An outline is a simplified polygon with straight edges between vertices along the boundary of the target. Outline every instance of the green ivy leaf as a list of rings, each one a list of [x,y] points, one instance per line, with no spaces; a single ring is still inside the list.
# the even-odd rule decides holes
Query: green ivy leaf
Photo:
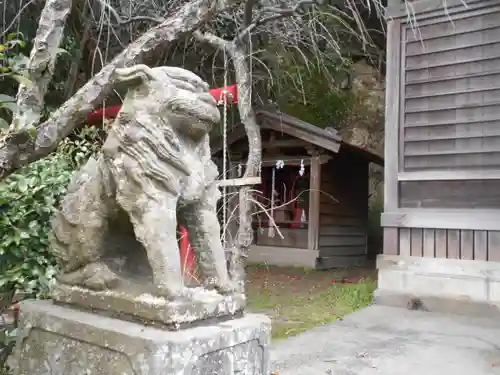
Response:
[[[61,48],[57,48],[56,51],[56,55],[66,54],[69,55],[69,52],[66,50]]]
[[[26,193],[28,190],[28,184],[26,179],[20,179],[18,182],[18,188],[21,193]]]
[[[14,71],[18,72],[22,72],[27,70],[29,65],[29,58],[23,54],[19,54],[11,58],[9,62],[10,68]]]
[[[17,38],[21,40],[24,40],[24,34],[21,32],[17,32],[15,33],[11,33],[7,34],[7,38],[6,36],[7,41],[9,41],[13,40]]]
[[[14,39],[7,41],[6,45],[8,49],[14,48],[17,44],[18,45],[21,47],[25,47],[26,43],[23,40],[19,39]]]
[[[12,112],[13,113],[17,110],[17,106],[16,99],[13,97],[7,95],[1,94],[0,95],[0,108],[5,108]]]
[[[48,296],[48,291],[55,271],[55,261],[50,249],[49,235],[51,230],[51,218],[54,210],[65,192],[72,175],[74,168],[79,168],[97,148],[93,146],[98,138],[97,132],[88,134],[87,140],[81,140],[77,143],[68,139],[64,141],[65,147],[61,147],[53,154],[48,157],[28,165],[6,179],[0,182],[0,254],[2,258],[0,265],[0,291],[12,285],[27,293],[31,296]],[[72,165],[73,156],[79,153],[81,157],[77,164]]]
[[[7,129],[10,125],[6,120],[0,117],[0,129]]]
[[[31,126],[26,130],[28,130],[28,134],[33,138],[35,138],[37,134],[37,130],[35,126]]]
[[[11,102],[16,102],[16,98],[8,95],[2,94],[0,94],[0,103]]]
[[[12,74],[11,77],[17,81],[18,81],[18,83],[23,85],[27,87],[28,88],[32,88],[34,85],[32,81],[22,75],[18,74]]]

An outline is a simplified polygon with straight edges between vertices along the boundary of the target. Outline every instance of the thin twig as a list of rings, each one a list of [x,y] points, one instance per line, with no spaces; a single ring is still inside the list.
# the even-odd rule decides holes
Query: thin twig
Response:
[[[1,32],[0,33],[0,38],[3,38],[10,30],[15,23],[20,17],[26,8],[36,1],[37,0],[30,0],[29,2],[24,5],[14,17],[11,21],[11,23]]]
[[[126,19],[122,19],[122,18],[118,13],[109,3],[104,0],[98,0],[100,4],[110,12],[116,20],[118,25],[121,26],[127,25],[134,22],[146,21],[155,23],[160,24],[166,20],[163,18],[158,18],[147,16],[137,16]]]
[[[300,0],[294,7],[286,8],[264,7],[253,21],[235,37],[235,40],[242,40],[245,36],[249,34],[256,28],[261,25],[272,22],[276,21],[283,18],[290,17],[298,13],[300,9],[308,5],[315,5],[319,3],[315,0]],[[269,16],[265,16],[266,13],[274,13]]]

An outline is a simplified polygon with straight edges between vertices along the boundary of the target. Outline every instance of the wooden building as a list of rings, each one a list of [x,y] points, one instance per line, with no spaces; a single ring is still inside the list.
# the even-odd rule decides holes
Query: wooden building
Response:
[[[339,267],[363,263],[366,259],[367,251],[368,197],[368,167],[371,162],[383,165],[383,158],[366,150],[344,142],[333,128],[322,129],[280,112],[260,110],[256,113],[261,130],[263,148],[262,185],[255,188],[261,192],[253,196],[258,201],[253,216],[255,235],[249,258],[250,262],[263,262],[273,265],[288,265],[321,268]],[[231,128],[227,134],[229,169],[233,178],[243,174],[242,165],[247,158],[248,146],[243,126],[239,124]],[[214,159],[220,163],[223,140],[218,137],[212,140]],[[228,220],[236,224],[234,204],[237,200],[229,198]]]
[[[415,0],[406,5],[400,0],[389,0],[386,97],[385,170],[385,204],[381,222],[384,229],[383,255],[379,256],[379,287],[376,298],[380,302],[405,306],[416,298],[428,309],[459,310],[473,306],[486,306],[489,312],[492,305],[500,303],[500,199],[500,0]]]

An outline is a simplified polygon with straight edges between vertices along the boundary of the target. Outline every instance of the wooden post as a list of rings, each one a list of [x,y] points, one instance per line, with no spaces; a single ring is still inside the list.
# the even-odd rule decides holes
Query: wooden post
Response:
[[[388,52],[387,71],[391,73],[386,75],[386,93],[385,124],[385,144],[384,181],[384,212],[393,212],[397,210],[398,206],[398,179],[397,175],[399,170],[399,138],[401,87],[400,89],[401,81],[400,75],[401,65],[401,22],[398,20],[390,20],[388,23]]]
[[[316,150],[311,150],[310,154],[314,155],[310,159],[310,180],[308,226],[308,250],[317,250],[319,247],[319,226],[320,212],[321,168],[320,157]]]
[[[400,106],[405,104],[400,102],[401,98],[401,56],[402,52],[401,47],[402,43],[401,20],[388,20],[387,43],[387,72],[391,73],[386,75],[385,141],[384,184],[384,212],[395,212],[398,208],[399,202],[399,185],[398,178],[400,153],[399,146]],[[399,229],[385,227],[383,230],[384,237],[382,250],[384,254],[399,254]]]

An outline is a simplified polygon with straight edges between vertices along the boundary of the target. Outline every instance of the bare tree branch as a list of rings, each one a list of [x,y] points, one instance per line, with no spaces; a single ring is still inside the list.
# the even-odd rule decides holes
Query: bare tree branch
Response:
[[[20,83],[17,96],[17,108],[11,127],[12,130],[19,130],[36,126],[40,120],[40,116],[44,105],[44,98],[47,91],[48,85],[53,75],[53,72],[58,54],[58,49],[63,37],[65,24],[67,18],[71,10],[72,4],[72,0],[48,0],[43,8],[38,25],[38,28],[31,53],[28,68],[29,75],[32,85],[28,86]]]
[[[123,19],[113,7],[107,2],[103,0],[98,0],[100,4],[110,12],[113,16],[117,22],[118,26],[122,26],[127,25],[134,22],[146,21],[158,24],[160,24],[166,20],[163,18],[158,18],[147,16],[137,16],[126,19]]]
[[[197,40],[206,42],[218,49],[225,49],[231,58],[233,62],[238,91],[238,107],[240,118],[245,130],[248,140],[249,150],[245,173],[243,178],[252,177],[260,176],[262,154],[260,128],[259,128],[253,108],[252,93],[252,79],[249,67],[249,62],[243,46],[235,41],[227,41],[215,35],[208,33],[203,34],[195,30],[194,35]],[[236,241],[236,247],[233,251],[230,268],[230,272],[233,278],[237,280],[244,280],[244,266],[249,248],[253,241],[252,216],[252,204],[249,198],[251,187],[247,186],[241,189],[239,195],[239,226]]]
[[[197,28],[212,16],[216,10],[217,0],[192,0],[181,7],[161,24],[151,29],[145,33],[110,62],[72,97],[67,101],[43,123],[36,127],[36,136],[26,129],[6,133],[0,141],[0,180],[5,178],[17,169],[29,163],[46,156],[56,149],[58,143],[80,124],[85,121],[87,115],[104,100],[113,89],[115,69],[140,63],[159,48],[165,46]]]
[[[252,105],[252,79],[249,68],[247,56],[243,48],[234,41],[227,41],[211,33],[202,33],[198,30],[193,33],[197,40],[206,42],[218,49],[225,49],[233,61],[238,91],[238,107],[240,119],[244,126],[246,131],[249,143],[249,153],[246,170],[244,177],[256,177],[260,172],[261,155],[260,157],[261,148],[260,131],[256,121]]]

